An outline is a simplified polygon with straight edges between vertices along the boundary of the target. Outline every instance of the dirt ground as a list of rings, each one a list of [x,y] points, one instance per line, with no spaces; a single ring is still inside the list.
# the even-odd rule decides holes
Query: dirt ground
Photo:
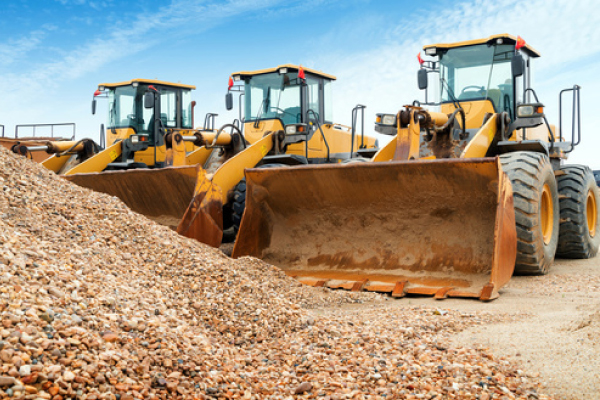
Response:
[[[547,394],[555,395],[558,399],[600,399],[600,256],[589,260],[557,260],[547,276],[539,277],[514,277],[502,291],[499,298],[490,302],[481,302],[476,300],[456,299],[435,300],[430,297],[409,297],[388,302],[397,307],[410,307],[421,305],[463,311],[489,311],[513,315],[510,321],[474,327],[460,333],[454,339],[454,345],[488,349],[497,356],[504,356],[524,370],[535,376],[539,373],[539,378]]]

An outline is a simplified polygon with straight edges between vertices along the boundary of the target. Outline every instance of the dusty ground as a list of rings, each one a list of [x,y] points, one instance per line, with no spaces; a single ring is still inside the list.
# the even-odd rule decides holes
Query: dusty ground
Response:
[[[502,291],[499,299],[486,303],[474,300],[456,299],[435,300],[429,297],[409,297],[388,302],[386,306],[408,308],[420,305],[456,310],[461,312],[490,311],[500,314],[509,313],[513,316],[509,321],[475,326],[453,336],[453,345],[486,349],[496,356],[503,356],[534,377],[539,373],[539,379],[544,388],[544,392],[562,399],[600,399],[600,256],[590,260],[557,260],[549,275],[541,277],[514,277]],[[365,307],[366,305],[349,306],[349,308]]]

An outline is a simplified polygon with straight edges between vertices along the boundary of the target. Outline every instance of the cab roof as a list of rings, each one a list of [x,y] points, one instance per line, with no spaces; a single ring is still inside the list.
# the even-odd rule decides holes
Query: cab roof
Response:
[[[450,43],[444,43],[427,45],[422,48],[425,50],[430,48],[447,49],[469,46],[489,43],[490,42],[495,42],[499,39],[502,39],[503,43],[508,44],[516,44],[517,37],[509,34],[504,33],[490,36],[486,38],[465,41]],[[528,44],[526,43],[522,50],[526,52],[530,57],[540,57],[540,53]]]
[[[196,87],[192,85],[184,85],[184,84],[168,82],[159,80],[145,79],[131,79],[133,80],[114,83],[102,83],[98,85],[99,87],[103,86],[106,88],[113,88],[132,85],[135,82],[142,84],[153,84],[173,87],[177,88],[190,89],[196,89]]]
[[[244,71],[236,72],[230,75],[234,76],[238,75],[243,79],[247,77],[264,74],[276,72],[282,68],[286,68],[290,71],[298,71],[301,66],[290,64],[284,64],[273,68],[257,70],[253,71]],[[320,77],[330,80],[336,80],[336,77],[332,75],[324,73],[320,71],[305,67],[302,67],[305,72]]]

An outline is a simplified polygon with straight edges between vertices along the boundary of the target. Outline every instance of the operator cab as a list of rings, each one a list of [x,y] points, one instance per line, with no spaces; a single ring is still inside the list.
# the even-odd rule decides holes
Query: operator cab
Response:
[[[318,71],[289,64],[274,68],[249,72],[239,72],[232,74],[233,81],[242,81],[244,85],[244,123],[272,120],[278,120],[284,129],[287,125],[306,124],[317,121],[321,125],[333,122],[332,111],[332,98],[331,85],[335,77]]]
[[[437,75],[437,89],[435,104],[440,104],[442,113],[450,113],[461,106],[467,115],[467,128],[480,128],[486,113],[507,112],[513,121],[516,117],[516,105],[530,101],[525,94],[525,89],[531,87],[531,76],[530,67],[531,59],[541,55],[526,43],[519,49],[524,62],[523,74],[515,77],[511,68],[513,56],[516,54],[515,45],[518,39],[509,34],[499,34],[484,39],[448,44],[437,44],[424,46],[425,55],[438,58],[434,61],[422,62],[424,69]]]
[[[191,90],[195,89],[195,86],[172,83],[155,80],[134,79],[126,82],[100,84],[95,96],[105,93],[108,100],[108,123],[107,146],[120,139],[125,139],[132,135],[148,135],[149,146],[161,145],[162,137],[156,138],[155,122],[159,122],[161,128],[192,129],[193,119],[192,120],[193,107],[191,97]],[[160,98],[151,109],[144,107],[144,96],[149,90],[158,94]],[[160,119],[153,118],[156,112]]]

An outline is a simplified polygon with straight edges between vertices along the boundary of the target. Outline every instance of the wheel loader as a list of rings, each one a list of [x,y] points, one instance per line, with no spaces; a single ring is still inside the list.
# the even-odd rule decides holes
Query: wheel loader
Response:
[[[208,173],[202,166],[222,164],[245,148],[240,135],[234,129],[227,131],[214,129],[214,116],[206,115],[205,124],[209,128],[193,129],[193,108],[195,104],[191,99],[192,86],[156,80],[135,79],[123,82],[99,84],[92,103],[92,114],[96,109],[97,99],[106,99],[108,103],[108,127],[101,140],[107,142],[104,148],[91,139],[60,141],[50,141],[32,144],[25,142],[12,147],[15,153],[30,156],[37,153],[52,154],[41,164],[76,184],[119,197],[133,210],[190,236],[200,229],[196,225],[200,220],[180,226],[180,222],[192,200],[196,184]]]
[[[150,80],[137,79],[124,82],[99,84],[92,105],[92,113],[96,108],[96,98],[107,97],[109,118],[105,150],[90,139],[61,142],[52,141],[34,146],[23,144],[14,148],[15,152],[26,155],[37,152],[54,154],[43,165],[79,185],[119,197],[133,210],[174,229],[179,233],[215,247],[222,243],[226,231],[229,240],[237,232],[243,211],[245,194],[244,169],[254,167],[290,166],[342,162],[359,156],[363,158],[373,156],[378,149],[376,139],[358,133],[358,129],[333,123],[330,110],[331,86],[336,77],[318,71],[293,65],[284,65],[270,69],[233,73],[226,100],[229,109],[233,108],[233,92],[239,92],[244,104],[244,117],[218,129],[214,129],[214,114],[208,114],[203,129],[193,129],[191,91],[193,86]],[[357,122],[362,106],[353,109],[353,120]],[[234,80],[243,84],[233,85]]]
[[[392,137],[369,162],[327,166],[310,166],[293,169],[250,169],[246,171],[246,207],[233,253],[234,257],[249,255],[264,259],[309,285],[386,292],[398,297],[408,294],[433,295],[437,298],[454,297],[474,297],[486,301],[498,297],[498,290],[509,281],[513,273],[538,275],[547,273],[555,257],[588,258],[596,255],[600,243],[599,194],[592,172],[587,166],[563,164],[568,155],[581,140],[579,109],[579,85],[563,90],[559,96],[559,127],[550,125],[531,82],[533,61],[541,55],[519,37],[502,34],[476,40],[424,46],[424,53],[432,59],[426,62],[419,56],[418,88],[425,90],[426,105],[416,101],[394,114],[377,114],[375,131]],[[573,107],[571,133],[568,138],[563,130],[563,99],[572,96]],[[435,91],[433,101],[427,101],[429,82]]]

